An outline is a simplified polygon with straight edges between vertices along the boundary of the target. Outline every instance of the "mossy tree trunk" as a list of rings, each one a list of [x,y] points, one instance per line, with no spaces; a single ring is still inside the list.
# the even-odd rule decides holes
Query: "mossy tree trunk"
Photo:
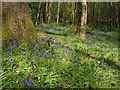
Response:
[[[15,38],[13,37],[18,36],[19,40],[20,39],[28,40],[28,38],[33,37],[37,34],[36,33],[34,26],[32,22],[31,17],[29,13],[29,9],[28,8],[27,3],[23,2],[5,2],[1,5],[3,5],[2,8],[3,16],[2,20],[3,19],[2,35],[3,39],[4,40],[6,36],[10,37],[11,38]]]

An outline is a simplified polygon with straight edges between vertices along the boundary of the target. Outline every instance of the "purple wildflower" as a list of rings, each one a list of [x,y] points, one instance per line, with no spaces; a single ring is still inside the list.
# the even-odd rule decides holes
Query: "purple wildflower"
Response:
[[[48,54],[44,53],[42,57],[44,58],[48,56]]]
[[[25,54],[25,49],[23,48],[21,48],[22,52],[22,54]]]
[[[29,78],[30,74],[30,72],[28,75]]]
[[[39,40],[39,38],[37,37],[35,39],[37,43]]]
[[[14,65],[14,61],[11,60],[10,63],[12,67]]]
[[[9,43],[11,39],[8,37],[6,37],[7,41],[7,43]]]
[[[88,84],[87,83],[86,79],[85,81],[84,79],[84,85]]]
[[[54,44],[56,46],[60,46],[61,45],[61,41],[57,40],[59,41],[55,41]]]
[[[28,41],[29,45],[32,39],[32,37],[30,37]]]
[[[16,67],[17,69],[19,66],[19,64],[17,64]]]
[[[13,46],[16,47],[17,47],[16,42],[16,40],[13,40]]]
[[[78,60],[76,60],[76,65],[78,65]]]
[[[65,78],[64,82],[66,83],[67,81]]]
[[[45,49],[42,49],[40,50],[43,55],[45,53]]]
[[[20,46],[24,41],[24,40],[23,38],[19,45]]]
[[[94,64],[92,64],[92,69],[94,69]]]
[[[19,72],[20,75],[24,75],[24,72]]]
[[[32,67],[32,71],[36,70],[34,69],[36,68]]]
[[[35,44],[32,48],[31,46],[32,51],[34,51],[38,45],[39,44]]]
[[[45,82],[43,85],[44,85],[45,87],[49,84]]]
[[[8,53],[11,54],[12,54],[12,46],[10,46],[9,50],[8,48]]]
[[[29,87],[31,86],[32,79],[31,78],[28,80],[26,80],[25,85]]]
[[[19,39],[18,38],[18,36],[15,36],[15,40]]]

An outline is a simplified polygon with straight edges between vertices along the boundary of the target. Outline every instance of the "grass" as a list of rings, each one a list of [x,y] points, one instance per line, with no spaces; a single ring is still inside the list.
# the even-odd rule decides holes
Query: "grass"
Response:
[[[39,38],[33,39],[31,39],[27,42],[16,41],[16,43],[8,45],[6,49],[3,50],[3,59],[2,64],[3,72],[1,73],[2,77],[2,81],[1,88],[13,88],[17,87],[22,88],[29,87],[56,88],[54,87],[60,88],[58,87],[67,88],[118,88],[119,86],[119,74],[118,76],[120,65],[119,67],[120,62],[118,60],[118,47],[119,43],[117,39],[117,32],[113,31],[112,32],[106,31],[102,31],[100,28],[96,30],[96,29],[89,27],[87,27],[87,37],[86,39],[82,39],[81,37],[74,35],[74,31],[70,29],[70,25],[64,26],[55,24],[45,25],[47,24],[42,24],[37,27]],[[6,39],[6,43],[7,41],[11,43],[13,42],[8,40],[10,39]]]

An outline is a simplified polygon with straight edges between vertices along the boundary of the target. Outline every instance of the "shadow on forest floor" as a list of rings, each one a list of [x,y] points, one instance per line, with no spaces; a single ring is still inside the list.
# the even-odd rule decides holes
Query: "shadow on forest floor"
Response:
[[[83,51],[77,50],[78,51],[82,53],[88,57],[90,57],[97,60],[101,61],[107,64],[106,66],[111,67],[109,68],[117,69],[119,71],[120,70],[120,66],[115,63],[114,61],[109,59],[110,58],[98,57],[93,57],[89,55],[91,54],[87,54],[89,53]]]
[[[91,35],[94,39],[96,35],[97,37],[101,38],[105,38],[106,41],[118,44],[119,43],[118,39],[118,35],[116,36],[108,35],[104,33],[98,33],[87,31],[87,37],[88,39]],[[100,32],[100,31],[99,30],[99,32]],[[109,33],[109,32],[108,31],[108,33]]]

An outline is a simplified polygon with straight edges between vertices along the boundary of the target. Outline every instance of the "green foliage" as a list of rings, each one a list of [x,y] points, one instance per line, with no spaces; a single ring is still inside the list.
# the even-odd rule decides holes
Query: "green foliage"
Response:
[[[91,30],[91,33],[87,33],[87,39],[84,40],[80,38],[80,37],[73,34],[72,33],[69,25],[67,26],[55,26],[57,25],[53,23],[49,25],[39,25],[38,29],[38,33],[40,32],[39,31],[47,34],[51,31],[53,35],[57,35],[58,37],[53,40],[52,41],[48,35],[48,37],[43,39],[39,38],[38,42],[37,43],[35,39],[29,39],[31,40],[27,43],[23,42],[20,46],[14,47],[16,45],[12,45],[8,46],[8,49],[3,50],[3,60],[2,64],[3,72],[1,73],[2,77],[2,83],[1,87],[4,88],[12,88],[19,87],[17,88],[32,87],[53,88],[57,87],[68,88],[80,88],[78,87],[87,88],[118,88],[119,84],[118,77],[118,72],[119,68],[118,63],[118,49],[117,44],[120,44],[119,43],[115,37],[116,37],[117,32],[104,32],[99,30]],[[38,45],[38,43],[44,42],[49,43],[49,47],[48,45],[41,46],[43,45]],[[111,34],[112,38],[108,38]],[[68,33],[65,36],[64,33]]]

